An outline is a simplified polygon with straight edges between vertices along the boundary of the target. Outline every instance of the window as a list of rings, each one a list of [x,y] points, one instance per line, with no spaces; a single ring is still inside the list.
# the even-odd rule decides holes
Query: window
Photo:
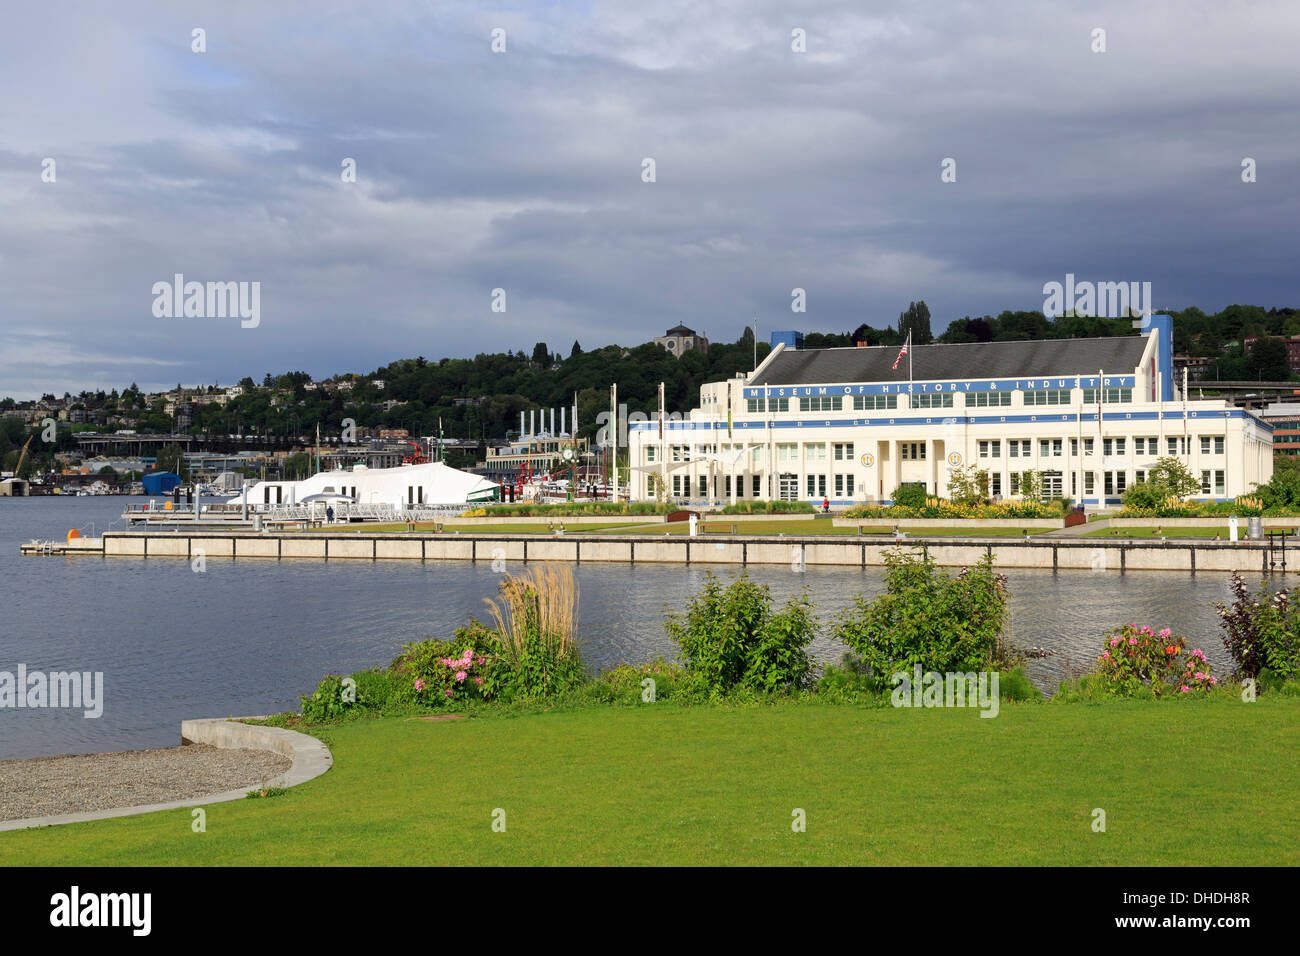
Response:
[[[673,445],[671,448],[671,461],[676,462],[690,462],[690,446],[683,446]]]
[[[795,444],[779,444],[776,446],[777,454],[777,460],[782,463],[789,462],[793,462],[798,460],[798,446]]]
[[[834,484],[836,498],[851,498],[854,494],[854,484],[853,475],[849,474],[836,474]]]
[[[1186,437],[1167,437],[1167,454],[1171,455],[1188,454],[1188,445],[1189,439]]]
[[[761,476],[757,475],[753,475],[751,484],[752,492],[751,496],[757,498],[761,496]]]
[[[1223,455],[1225,451],[1224,445],[1225,439],[1222,437],[1216,437],[1214,440],[1214,455]]]
[[[1126,455],[1126,438],[1103,438],[1103,457],[1120,456]]]
[[[1084,473],[1084,494],[1089,495],[1094,494],[1095,474],[1089,471]]]
[[[1024,402],[1025,406],[1058,405],[1070,405],[1070,389],[1050,389],[1048,390],[1025,390],[1024,395]]]
[[[981,458],[1001,458],[1001,440],[980,440],[978,443],[978,456]]]
[[[698,493],[699,497],[704,498],[708,497],[707,479],[706,476],[701,475],[698,479]]]
[[[1105,404],[1118,403],[1132,403],[1132,388],[1119,388],[1111,387],[1102,389],[1101,401]],[[1098,389],[1084,389],[1083,400],[1085,404],[1095,404],[1098,400]]]
[[[654,446],[646,446],[646,463],[652,463],[656,462],[657,448]]]
[[[997,497],[1001,495],[1001,473],[995,473],[990,476],[990,492],[991,496]]]
[[[747,413],[752,414],[761,413],[765,411],[765,403],[763,399],[751,398],[747,400]]]
[[[799,398],[800,412],[821,411],[838,411],[840,407],[840,400],[838,396],[805,396]]]
[[[1202,455],[1208,455],[1212,453],[1216,455],[1220,455],[1224,454],[1224,441],[1223,437],[1202,436],[1200,439],[1200,449]]]
[[[1104,473],[1104,489],[1106,495],[1123,494],[1126,488],[1127,482],[1127,473],[1123,471],[1113,472],[1108,471]]]
[[[1039,446],[1039,453],[1041,457],[1061,457],[1063,454],[1063,439],[1040,439]]]
[[[1008,457],[1013,458],[1021,457],[1026,458],[1032,457],[1031,452],[1031,444],[1029,439],[1020,440],[1014,439],[1008,440]]]
[[[1009,406],[1011,402],[1011,391],[987,391],[985,392],[972,392],[966,394],[966,407],[990,407]]]
[[[952,393],[932,394],[912,394],[910,406],[913,409],[936,408],[952,408],[954,403]]]
[[[860,411],[865,410],[897,409],[897,395],[856,395],[854,399],[854,410]]]
[[[817,475],[810,474],[806,476],[807,497],[824,497],[826,493],[826,475],[823,474]]]
[[[1094,453],[1094,439],[1088,438],[1083,440],[1082,446],[1084,456],[1092,456]],[[1071,450],[1070,454],[1077,457],[1079,453],[1079,440],[1071,438],[1070,443]]]
[[[1211,473],[1208,469],[1201,472],[1201,489],[1202,493],[1207,495],[1211,493]]]
[[[673,475],[672,491],[673,497],[679,497],[683,494],[681,486],[683,476],[679,475]]]
[[[924,442],[902,442],[900,448],[900,460],[926,460],[926,446]]]
[[[805,445],[805,460],[809,462],[825,462],[827,459],[827,446],[823,443],[811,443]]]
[[[1225,472],[1222,470],[1215,470],[1215,493],[1219,495],[1225,494]]]
[[[854,447],[853,443],[836,443],[834,446],[834,460],[839,461],[846,461],[853,460],[854,456]]]
[[[783,398],[768,398],[768,412],[789,412],[789,398],[781,397]]]

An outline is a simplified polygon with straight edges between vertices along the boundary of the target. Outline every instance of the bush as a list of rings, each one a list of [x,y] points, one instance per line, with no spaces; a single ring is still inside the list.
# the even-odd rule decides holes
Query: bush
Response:
[[[816,629],[806,594],[790,600],[779,614],[772,611],[770,587],[757,584],[743,574],[725,588],[711,572],[701,593],[692,599],[684,614],[669,617],[664,626],[682,654],[684,668],[697,689],[714,698],[738,688],[767,692],[798,689],[807,683],[813,667],[807,650]]]
[[[1222,643],[1235,665],[1234,677],[1259,679],[1263,676],[1284,681],[1300,676],[1300,605],[1292,601],[1288,588],[1272,594],[1266,581],[1255,599],[1251,598],[1240,575],[1235,572],[1230,576],[1230,589],[1235,599],[1230,608],[1218,602],[1214,605],[1221,618]]]
[[[927,493],[924,485],[914,484],[903,484],[894,490],[891,499],[894,506],[913,509],[924,509],[927,501]]]
[[[817,684],[817,693],[820,698],[836,703],[857,703],[875,700],[883,703],[887,699],[882,693],[868,666],[859,657],[847,651],[842,657],[839,665],[828,665]]]
[[[1007,611],[1006,578],[994,572],[989,556],[971,568],[963,569],[955,579],[938,570],[927,553],[892,549],[886,552],[886,590],[872,602],[859,595],[837,621],[834,635],[860,656],[881,689],[885,687],[892,673],[911,672],[918,663],[923,671],[962,672],[985,670],[1010,656],[1002,638]]]
[[[747,500],[728,505],[721,509],[721,514],[799,514],[816,513],[816,509],[811,503],[804,501],[787,501],[781,500],[771,501]]]
[[[311,724],[341,718],[349,711],[357,707],[357,702],[352,699],[352,693],[345,693],[344,677],[331,674],[325,676],[311,695],[304,695],[300,698],[301,710],[304,719]]]
[[[1167,693],[1188,693],[1195,690],[1205,690],[1218,685],[1219,681],[1211,675],[1209,663],[1200,649],[1187,650],[1185,639],[1166,628],[1157,633],[1150,627],[1127,624],[1108,632],[1107,649],[1099,659],[1101,686],[1110,693],[1119,696],[1161,696]]]
[[[653,691],[653,701],[677,700],[680,695],[678,690],[688,681],[684,668],[665,661],[660,657],[654,663],[642,665],[622,665],[603,673],[592,682],[589,689],[590,699],[600,703],[627,705],[638,705],[651,702],[645,698]]]

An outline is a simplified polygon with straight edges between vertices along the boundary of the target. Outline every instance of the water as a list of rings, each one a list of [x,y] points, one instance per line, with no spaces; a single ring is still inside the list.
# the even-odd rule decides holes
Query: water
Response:
[[[5,613],[0,628],[0,669],[103,671],[106,708],[98,720],[67,710],[0,709],[0,759],[177,746],[181,719],[275,712],[297,707],[298,695],[310,691],[321,676],[389,663],[404,643],[429,635],[446,637],[472,614],[484,619],[484,599],[495,595],[499,577],[486,562],[265,561],[208,559],[205,573],[194,573],[186,560],[79,557],[22,557],[18,545],[34,537],[64,539],[69,528],[101,532],[119,518],[131,497],[0,499],[0,567]],[[1050,647],[1057,656],[1029,662],[1031,677],[1047,688],[1073,664],[1088,667],[1100,651],[1102,632],[1130,620],[1173,629],[1204,649],[1219,674],[1228,670],[1212,601],[1228,599],[1226,574],[1011,571],[1013,637],[1019,645]],[[674,654],[661,622],[702,587],[705,567],[583,564],[574,569],[581,589],[580,635],[583,657],[592,670]],[[781,601],[806,586],[819,619],[827,620],[861,593],[878,594],[882,577],[878,569],[810,569],[802,575],[776,565],[749,569]],[[820,662],[836,662],[844,649],[823,633],[811,649]],[[724,579],[735,571],[717,568]]]

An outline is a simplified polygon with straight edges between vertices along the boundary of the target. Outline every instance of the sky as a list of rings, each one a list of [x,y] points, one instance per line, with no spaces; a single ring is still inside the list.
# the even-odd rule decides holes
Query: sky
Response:
[[[0,45],[0,395],[220,383],[300,369],[320,378],[421,355],[431,360],[547,345],[554,351],[645,343],[679,321],[717,341],[734,341],[756,317],[763,340],[774,329],[835,332],[892,325],[913,299],[927,301],[936,335],[957,317],[1044,307],[1044,284],[1055,281],[1151,281],[1155,308],[1300,305],[1300,125],[1298,119],[1300,3],[1187,0],[1104,2],[863,3],[859,0],[492,3],[136,2],[8,5]],[[257,321],[209,315],[160,315],[154,284],[184,281],[259,283]]]

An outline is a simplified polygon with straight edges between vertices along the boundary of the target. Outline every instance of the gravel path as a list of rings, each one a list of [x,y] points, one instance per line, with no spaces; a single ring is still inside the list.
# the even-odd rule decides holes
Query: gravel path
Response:
[[[164,749],[0,761],[0,820],[127,807],[182,800],[253,786],[281,775],[291,767],[292,760],[267,750],[222,749],[199,744]]]

